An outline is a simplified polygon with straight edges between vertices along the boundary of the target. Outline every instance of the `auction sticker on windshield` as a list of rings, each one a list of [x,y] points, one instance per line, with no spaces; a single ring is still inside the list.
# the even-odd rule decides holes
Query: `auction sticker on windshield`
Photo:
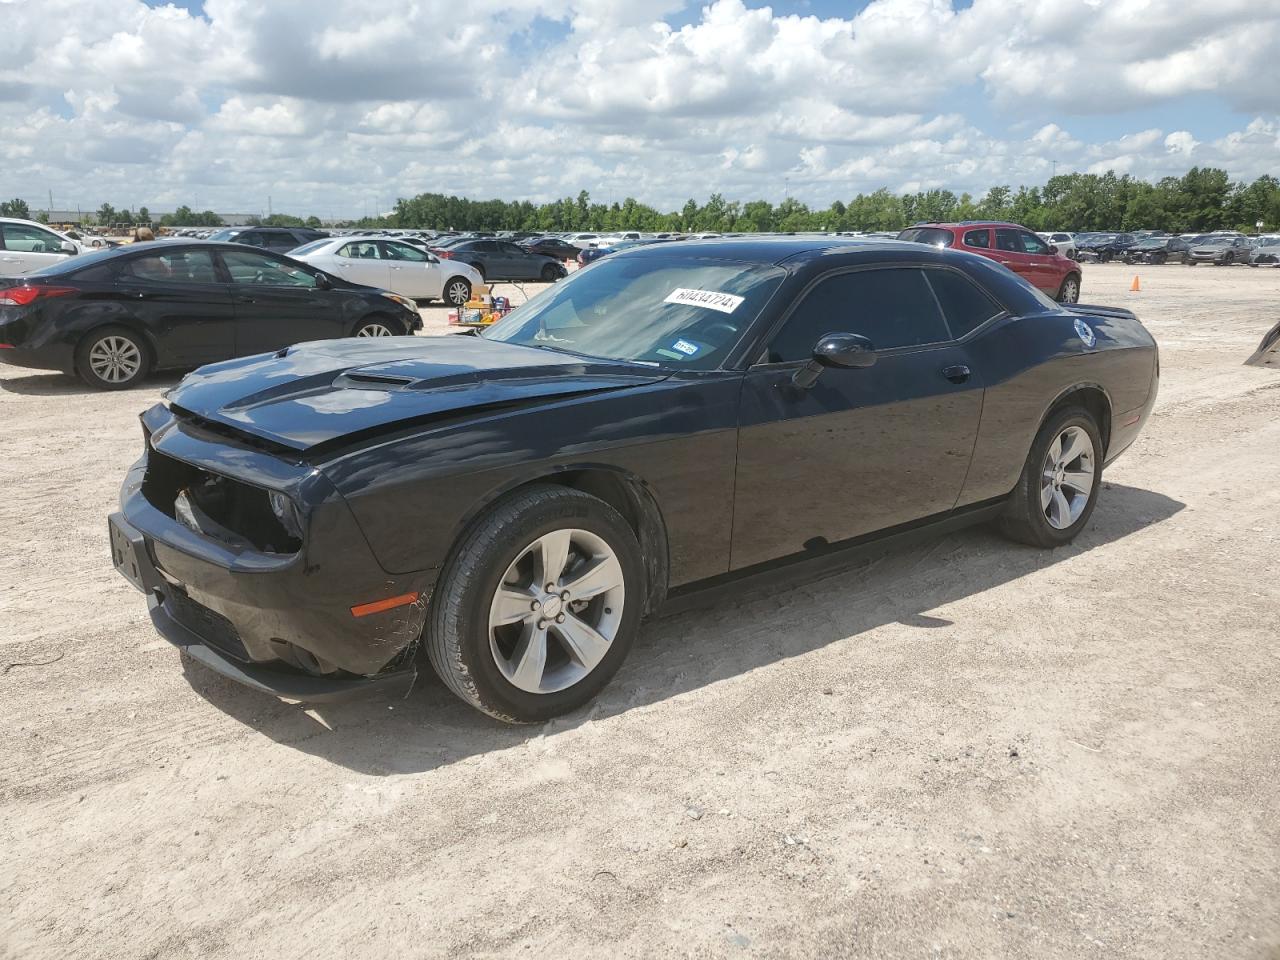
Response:
[[[665,298],[664,302],[668,303],[697,306],[715,310],[726,314],[733,313],[744,301],[743,297],[716,291],[682,288],[677,288]]]

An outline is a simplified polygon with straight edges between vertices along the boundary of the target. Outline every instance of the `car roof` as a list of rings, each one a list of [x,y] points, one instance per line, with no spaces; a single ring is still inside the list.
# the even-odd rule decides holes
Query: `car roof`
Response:
[[[887,240],[871,240],[853,237],[824,236],[820,237],[774,237],[722,238],[702,240],[685,240],[653,244],[640,244],[619,252],[616,256],[669,258],[675,253],[687,253],[692,257],[756,263],[762,265],[774,265],[799,258],[808,259],[826,255],[857,253],[878,254],[867,259],[888,259],[893,255],[910,254],[912,259],[933,259],[928,253],[936,249],[927,245],[907,241]]]

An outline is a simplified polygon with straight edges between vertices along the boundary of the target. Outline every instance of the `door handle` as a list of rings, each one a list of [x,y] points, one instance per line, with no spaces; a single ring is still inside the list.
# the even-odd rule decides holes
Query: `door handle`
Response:
[[[240,295],[235,298],[236,302],[243,303],[254,303],[257,301],[254,297],[246,295]]]
[[[0,262],[13,263],[21,262],[18,258],[7,257],[3,258],[0,258]]]
[[[967,365],[960,364],[944,367],[941,372],[943,377],[949,381],[956,384],[962,384],[968,381],[971,375],[971,370]]]

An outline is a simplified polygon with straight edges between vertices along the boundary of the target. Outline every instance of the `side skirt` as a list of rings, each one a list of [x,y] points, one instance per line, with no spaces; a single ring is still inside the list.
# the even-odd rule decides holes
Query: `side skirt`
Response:
[[[972,526],[995,519],[1004,510],[1007,499],[1002,497],[953,512],[896,527],[759,564],[673,589],[655,616],[661,618],[694,609],[709,607],[749,590],[764,589],[779,589],[805,582],[869,558],[880,556]]]

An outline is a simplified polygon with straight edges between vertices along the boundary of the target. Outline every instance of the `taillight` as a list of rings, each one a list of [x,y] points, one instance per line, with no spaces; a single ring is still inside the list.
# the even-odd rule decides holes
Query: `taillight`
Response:
[[[71,295],[79,292],[76,288],[34,285],[23,285],[0,290],[0,305],[6,305],[25,306],[40,298],[48,298]]]
[[[452,259],[453,256],[452,253],[446,250],[439,250],[435,251],[436,255],[441,259]]]

